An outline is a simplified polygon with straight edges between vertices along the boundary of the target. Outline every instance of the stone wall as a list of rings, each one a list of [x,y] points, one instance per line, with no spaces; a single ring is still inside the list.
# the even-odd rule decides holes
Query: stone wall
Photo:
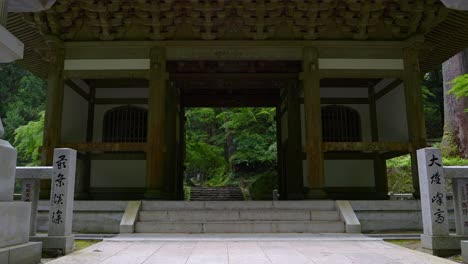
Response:
[[[360,221],[363,233],[374,233],[392,231],[422,231],[422,221],[420,201],[418,200],[406,200],[394,201],[384,200],[386,201],[371,200],[363,201],[350,201],[356,215]],[[455,227],[453,207],[453,200],[448,200],[449,225],[451,230],[454,231]]]
[[[127,201],[75,201],[74,206],[73,225],[72,229],[74,233],[89,233],[96,234],[119,233],[119,225],[127,205]],[[48,226],[47,221],[49,206],[49,201],[42,200],[39,202],[37,232],[47,232]]]

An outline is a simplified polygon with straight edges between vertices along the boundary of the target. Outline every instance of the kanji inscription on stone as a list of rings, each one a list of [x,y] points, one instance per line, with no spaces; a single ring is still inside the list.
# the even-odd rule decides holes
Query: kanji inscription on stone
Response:
[[[423,220],[424,234],[432,236],[439,236],[448,235],[449,231],[447,209],[447,202],[445,186],[444,170],[440,150],[435,148],[425,148],[417,151],[420,188],[421,196],[421,208]]]
[[[54,149],[53,172],[51,187],[49,219],[49,236],[68,236],[72,234],[72,221],[73,213],[74,191],[76,167],[76,151],[71,149],[62,149]]]

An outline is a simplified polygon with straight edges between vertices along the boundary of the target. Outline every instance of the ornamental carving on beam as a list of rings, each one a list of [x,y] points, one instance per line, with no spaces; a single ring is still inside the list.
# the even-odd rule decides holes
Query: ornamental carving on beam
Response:
[[[43,35],[54,35],[65,41],[116,40],[264,40],[272,39],[291,40],[303,39],[310,40],[337,40],[341,39],[368,40],[402,40],[418,34],[423,34],[443,20],[449,12],[438,0],[371,0],[367,1],[357,0],[241,0],[237,1],[223,0],[194,0],[188,1],[166,0],[59,0],[49,11],[25,14],[25,19]]]

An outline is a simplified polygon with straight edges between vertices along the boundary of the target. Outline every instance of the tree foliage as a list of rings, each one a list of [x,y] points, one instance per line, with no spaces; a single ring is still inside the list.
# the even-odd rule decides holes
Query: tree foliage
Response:
[[[463,97],[468,97],[468,74],[464,74],[464,75],[459,76],[454,79],[449,83],[454,85],[453,86],[449,93],[455,95],[456,98],[459,99]],[[468,112],[468,109],[465,109],[466,112]]]
[[[40,165],[40,157],[39,148],[42,146],[43,138],[44,121],[45,111],[43,111],[39,114],[41,118],[37,121],[32,121],[28,122],[28,124],[21,126],[15,130],[15,139],[14,144],[17,148],[20,159],[28,163],[28,166]]]
[[[45,109],[46,93],[46,83],[42,80],[14,63],[9,64],[4,64],[0,66],[0,116],[5,127],[5,134],[4,139],[10,142],[14,143],[15,147],[21,146],[20,148],[28,146],[41,134],[37,131],[33,138],[21,135],[15,140],[15,136],[17,128],[24,126],[33,120],[31,127],[20,129],[20,133],[26,133],[35,129],[39,129],[42,116]],[[36,152],[30,152],[19,149],[20,153],[18,163],[20,165],[36,163],[37,165],[39,156],[34,154]],[[23,139],[31,142],[22,142]]]
[[[186,110],[186,173],[189,178],[200,178],[201,184],[205,183],[213,186],[228,184],[248,171],[252,172],[262,168],[276,167],[277,158],[276,135],[276,123],[274,119],[276,112],[274,108],[191,108]]]

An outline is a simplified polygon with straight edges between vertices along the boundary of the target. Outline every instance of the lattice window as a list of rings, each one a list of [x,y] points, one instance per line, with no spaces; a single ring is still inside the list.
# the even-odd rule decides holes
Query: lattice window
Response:
[[[356,110],[349,107],[337,105],[331,105],[322,107],[322,124],[323,142],[358,142],[362,140],[361,129],[361,122],[359,113]]]
[[[103,142],[146,142],[147,134],[147,109],[140,107],[128,105],[109,109],[104,116],[103,133]]]

